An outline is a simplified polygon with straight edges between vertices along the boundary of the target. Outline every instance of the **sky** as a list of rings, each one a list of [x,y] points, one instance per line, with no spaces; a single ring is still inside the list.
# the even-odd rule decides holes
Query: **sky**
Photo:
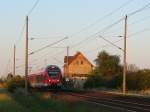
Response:
[[[1,0],[0,3],[0,42],[0,76],[6,76],[10,72],[12,72],[13,64],[13,47],[16,43],[16,74],[24,75],[24,69],[25,29],[25,18],[27,15],[29,16],[29,48],[29,52],[32,52],[47,45],[51,44],[60,40],[67,36],[68,38],[54,45],[34,54],[29,57],[29,67],[32,68],[30,72],[39,70],[43,67],[48,64],[56,64],[62,68],[63,64],[63,59],[66,54],[66,47],[69,46],[69,54],[74,55],[78,51],[82,52],[93,64],[99,52],[105,50],[109,53],[113,55],[118,55],[121,59],[121,64],[123,57],[123,52],[117,48],[111,45],[99,37],[102,36],[108,40],[112,42],[118,41],[123,38],[117,36],[124,36],[124,18],[126,14],[128,15],[150,3],[150,0],[40,0],[36,6],[29,15],[28,15],[30,11],[34,5],[37,0]],[[127,40],[127,64],[134,64],[140,68],[150,68],[150,64],[149,60],[150,54],[149,50],[150,46],[150,37],[149,39],[150,31],[150,6],[139,12],[135,14],[128,17]],[[123,40],[115,43],[119,47],[123,48]],[[30,38],[36,38],[32,41]]]

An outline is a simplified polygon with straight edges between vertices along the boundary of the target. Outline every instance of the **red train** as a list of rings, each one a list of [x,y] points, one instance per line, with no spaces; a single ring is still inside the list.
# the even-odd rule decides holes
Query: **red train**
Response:
[[[42,88],[46,87],[44,88],[57,87],[61,87],[62,83],[62,75],[61,71],[59,67],[55,65],[50,65],[46,67],[46,69],[45,67],[43,71],[33,74],[29,75],[28,79],[29,79],[30,86],[34,88],[34,87],[38,88]]]

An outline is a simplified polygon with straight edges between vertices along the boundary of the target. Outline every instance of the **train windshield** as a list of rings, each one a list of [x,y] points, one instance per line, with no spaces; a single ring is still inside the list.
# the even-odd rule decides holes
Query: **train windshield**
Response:
[[[59,68],[55,66],[51,66],[49,67],[48,68],[48,75],[54,77],[60,74],[60,72],[61,72]]]
[[[59,71],[48,71],[48,75],[51,76],[57,76],[59,73]]]

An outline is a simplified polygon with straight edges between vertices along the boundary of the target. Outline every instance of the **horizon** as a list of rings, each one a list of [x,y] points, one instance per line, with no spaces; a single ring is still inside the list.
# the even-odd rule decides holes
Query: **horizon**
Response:
[[[122,51],[100,38],[98,36],[102,36],[115,44],[123,49],[123,41],[117,41],[123,38],[117,36],[124,36],[124,20],[125,14],[129,15],[133,13],[136,13],[128,17],[127,37],[127,64],[134,64],[141,69],[150,68],[149,58],[150,56],[150,52],[148,52],[150,38],[147,37],[150,35],[150,15],[149,17],[150,6],[149,6],[141,11],[137,12],[134,12],[146,5],[150,4],[147,0],[127,0],[123,1],[119,0],[111,1],[101,1],[97,0],[93,1],[88,0],[84,1],[77,0],[75,1],[69,1],[65,0],[61,1],[43,1],[39,0],[21,1],[14,0],[12,1],[6,0],[4,1],[0,1],[1,21],[0,20],[1,28],[0,37],[1,41],[0,54],[1,54],[0,59],[1,64],[0,71],[0,76],[5,76],[12,71],[13,67],[13,47],[16,43],[16,74],[20,74],[24,75],[24,55],[25,27],[25,18],[28,13],[29,15],[29,53],[30,53],[50,44],[54,43],[68,36],[68,38],[54,45],[34,54],[29,57],[29,67],[35,68],[32,70],[37,70],[41,68],[48,63],[51,64],[56,64],[62,68],[63,64],[63,59],[67,52],[66,47],[69,46],[69,55],[74,55],[78,51],[82,52],[85,57],[92,63],[94,63],[93,60],[97,58],[98,53],[104,50],[112,55],[116,55],[120,56],[122,65],[123,55]],[[37,1],[36,8],[34,6]]]

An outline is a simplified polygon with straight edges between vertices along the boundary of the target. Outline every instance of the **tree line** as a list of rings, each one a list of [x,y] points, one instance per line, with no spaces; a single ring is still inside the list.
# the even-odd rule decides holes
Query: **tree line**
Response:
[[[94,69],[89,75],[84,85],[85,88],[97,88],[102,87],[116,89],[122,89],[123,71],[123,65],[121,65],[120,61],[120,57],[117,55],[112,55],[105,51],[101,51],[103,52],[100,52],[95,60],[96,65]],[[145,90],[150,89],[150,69],[139,69],[136,65],[132,64],[130,65],[128,65],[127,70],[126,81],[126,85],[128,90]]]

